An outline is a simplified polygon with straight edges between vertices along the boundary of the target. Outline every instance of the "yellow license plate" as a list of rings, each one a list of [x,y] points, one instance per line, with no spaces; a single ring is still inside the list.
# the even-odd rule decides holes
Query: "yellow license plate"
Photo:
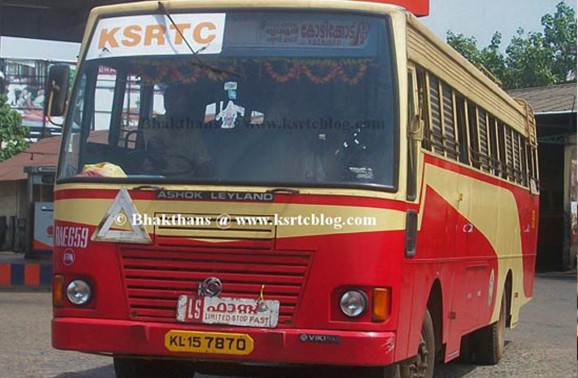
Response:
[[[172,352],[189,352],[213,354],[242,355],[248,355],[253,351],[254,345],[253,339],[249,335],[245,334],[185,331],[170,330],[165,336],[164,342],[166,349]]]

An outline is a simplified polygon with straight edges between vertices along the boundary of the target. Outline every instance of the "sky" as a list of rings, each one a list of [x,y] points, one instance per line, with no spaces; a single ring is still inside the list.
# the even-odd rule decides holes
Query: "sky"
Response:
[[[430,16],[420,18],[428,27],[445,40],[447,31],[450,30],[456,34],[462,33],[468,37],[472,36],[476,38],[480,48],[488,45],[493,34],[497,31],[501,32],[502,36],[501,50],[505,50],[519,27],[523,28],[526,32],[533,31],[537,32],[542,31],[541,18],[544,14],[555,13],[557,4],[562,0],[430,0]],[[563,0],[564,2],[576,11],[576,1]]]

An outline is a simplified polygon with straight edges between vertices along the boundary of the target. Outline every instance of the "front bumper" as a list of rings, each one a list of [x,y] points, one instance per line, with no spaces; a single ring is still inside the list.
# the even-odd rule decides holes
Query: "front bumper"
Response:
[[[56,349],[71,350],[92,353],[104,353],[122,355],[130,355],[197,360],[195,359],[252,363],[291,364],[315,364],[365,366],[387,365],[394,362],[395,332],[385,332],[332,331],[301,329],[272,329],[229,327],[218,327],[202,325],[190,325],[137,322],[133,321],[73,318],[53,318],[52,325],[52,344]],[[254,350],[248,355],[243,356],[197,353],[170,352],[164,345],[165,335],[171,330],[242,333],[249,335],[254,341]],[[302,341],[301,334],[338,336],[339,342]]]

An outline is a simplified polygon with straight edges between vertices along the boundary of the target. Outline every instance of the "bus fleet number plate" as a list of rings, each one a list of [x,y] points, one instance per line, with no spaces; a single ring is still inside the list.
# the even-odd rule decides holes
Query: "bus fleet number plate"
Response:
[[[254,345],[253,339],[249,335],[245,334],[207,332],[201,332],[170,330],[165,336],[165,348],[172,352],[189,352],[215,354],[242,355],[248,355],[253,351]]]

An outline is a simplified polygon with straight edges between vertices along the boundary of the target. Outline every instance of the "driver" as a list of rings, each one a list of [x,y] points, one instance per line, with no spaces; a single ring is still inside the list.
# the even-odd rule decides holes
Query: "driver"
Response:
[[[194,116],[193,107],[203,107],[195,96],[190,86],[182,84],[173,84],[165,89],[164,98],[165,114],[157,117],[153,120],[151,129],[145,131],[145,139],[147,154],[147,162],[145,167],[147,171],[169,177],[180,177],[185,178],[193,176],[207,176],[210,172],[210,158],[202,139],[202,134],[199,128],[203,119]]]

